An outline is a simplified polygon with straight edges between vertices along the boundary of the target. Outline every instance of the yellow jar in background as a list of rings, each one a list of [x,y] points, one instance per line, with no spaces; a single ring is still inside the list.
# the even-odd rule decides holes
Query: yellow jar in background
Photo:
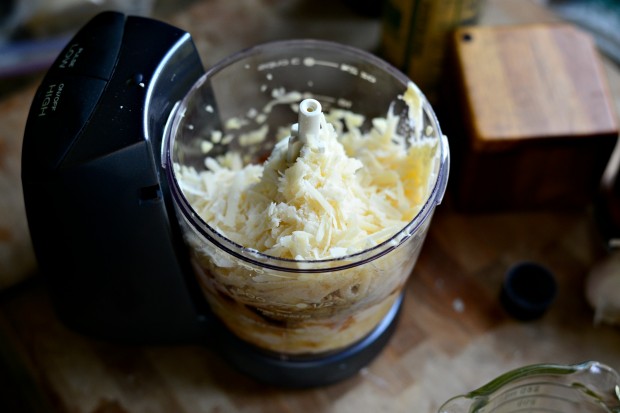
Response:
[[[385,0],[382,17],[381,54],[387,60],[399,68],[420,87],[431,103],[436,103],[446,55],[449,35],[457,26],[476,23],[483,1],[479,0]]]

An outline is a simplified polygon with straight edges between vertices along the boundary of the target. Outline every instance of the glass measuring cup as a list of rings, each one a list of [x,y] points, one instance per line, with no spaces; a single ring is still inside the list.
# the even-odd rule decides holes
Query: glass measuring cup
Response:
[[[166,173],[195,271],[203,293],[214,313],[236,336],[257,347],[278,355],[304,357],[337,352],[367,337],[398,302],[403,287],[417,259],[435,207],[441,200],[446,187],[449,165],[448,146],[431,106],[424,97],[421,103],[422,114],[419,124],[412,125],[408,118],[408,107],[399,96],[405,93],[410,82],[407,77],[377,57],[357,49],[330,42],[305,40],[288,40],[258,46],[232,56],[210,69],[190,90],[173,115],[165,149]],[[203,219],[190,201],[191,196],[179,173],[181,166],[203,171],[210,169],[205,163],[205,152],[212,156],[240,155],[245,164],[259,164],[265,161],[278,141],[277,132],[282,129],[289,131],[297,116],[294,109],[303,98],[313,98],[320,102],[325,113],[344,110],[363,115],[367,121],[359,128],[372,128],[373,119],[384,116],[390,108],[398,115],[399,131],[411,138],[418,131],[434,142],[436,150],[431,157],[428,185],[424,184],[424,195],[419,209],[408,222],[381,243],[355,253],[326,259],[308,259],[284,258],[260,252],[251,245],[241,245]],[[269,128],[265,139],[255,139],[254,131]]]
[[[438,413],[513,413],[522,412],[533,413],[537,412],[556,413],[620,413],[620,375],[610,367],[595,361],[589,361],[580,364],[572,365],[548,364],[539,364],[522,367],[503,374],[480,388],[467,394],[450,399],[440,408]]]

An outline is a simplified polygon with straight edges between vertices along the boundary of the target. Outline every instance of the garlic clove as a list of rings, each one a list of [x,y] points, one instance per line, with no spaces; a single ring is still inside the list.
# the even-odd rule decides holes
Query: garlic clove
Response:
[[[586,298],[595,311],[594,320],[594,324],[605,324],[620,325],[620,249],[612,253],[593,267],[588,275],[586,282]]]

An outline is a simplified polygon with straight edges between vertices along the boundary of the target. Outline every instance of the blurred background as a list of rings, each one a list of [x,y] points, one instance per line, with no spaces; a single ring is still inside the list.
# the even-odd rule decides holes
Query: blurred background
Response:
[[[227,1],[203,0],[3,0],[0,7],[0,94],[5,94],[20,87],[45,70],[74,33],[89,19],[102,10],[113,9],[130,14],[149,16],[175,24],[186,30],[190,29],[207,66],[238,49],[263,41],[295,37],[308,37],[335,40],[381,54],[381,38],[387,24],[393,24],[394,11],[409,1],[365,0],[306,1],[302,0],[243,0]],[[620,0],[539,0],[535,2],[548,7],[561,18],[577,24],[593,34],[600,50],[616,63],[620,62]],[[444,24],[473,23],[483,10],[484,1],[469,0],[460,2],[446,2],[473,10],[469,17],[462,11],[446,10],[453,15]]]
[[[129,14],[153,17],[176,25],[186,30],[192,30],[192,34],[206,66],[211,65],[228,54],[261,41],[295,37],[310,37],[336,40],[366,49],[377,49],[380,33],[380,19],[383,1],[359,1],[345,0],[312,2],[300,0],[245,0],[225,1],[167,0],[3,0],[0,7],[0,95],[20,88],[46,69],[75,32],[94,15],[104,10],[114,9]]]

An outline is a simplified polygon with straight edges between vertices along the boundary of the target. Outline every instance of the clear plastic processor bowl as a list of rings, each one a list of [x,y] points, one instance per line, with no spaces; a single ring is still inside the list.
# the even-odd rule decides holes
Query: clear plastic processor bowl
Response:
[[[236,336],[262,349],[282,355],[309,355],[326,354],[343,349],[364,338],[376,327],[396,303],[418,257],[435,208],[441,201],[447,184],[449,165],[448,145],[430,105],[423,97],[423,124],[412,127],[407,116],[407,105],[399,98],[407,89],[409,79],[384,61],[364,51],[331,42],[308,40],[291,40],[265,44],[235,54],[210,69],[192,88],[174,110],[166,135],[163,159],[174,202],[198,281],[212,310]],[[417,130],[426,131],[437,143],[427,198],[412,221],[381,244],[351,255],[319,260],[286,259],[261,253],[249,245],[243,246],[232,241],[200,217],[187,200],[173,165],[183,165],[205,170],[205,150],[210,156],[239,152],[246,163],[263,163],[274,147],[278,128],[290,128],[298,116],[293,107],[300,101],[273,104],[275,95],[282,101],[293,91],[304,97],[318,99],[324,112],[341,109],[364,115],[367,120],[364,127],[371,128],[371,118],[386,116],[391,104],[400,117],[399,131],[410,134]],[[255,141],[239,138],[262,125],[269,125],[268,139]]]

